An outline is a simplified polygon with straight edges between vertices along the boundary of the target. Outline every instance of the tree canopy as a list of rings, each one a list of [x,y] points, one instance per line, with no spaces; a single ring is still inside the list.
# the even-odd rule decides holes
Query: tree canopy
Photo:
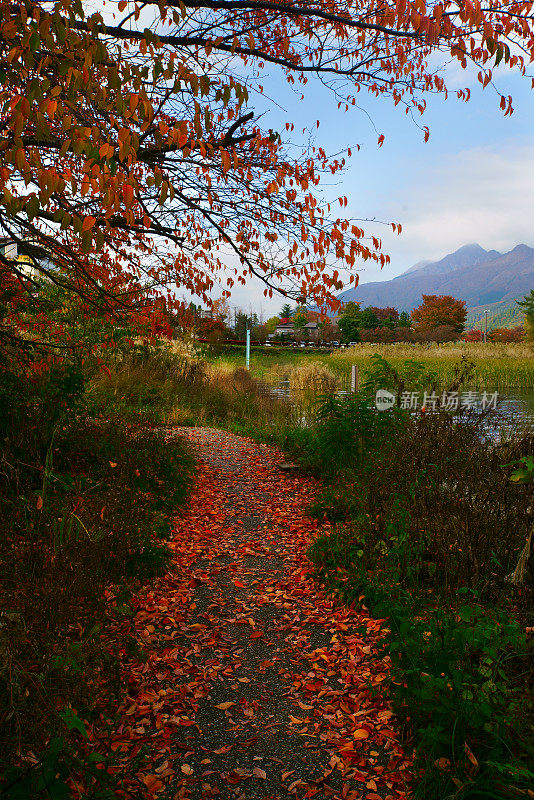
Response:
[[[348,202],[342,195],[336,206],[321,201],[320,178],[339,174],[351,153],[330,157],[320,145],[305,147],[299,155],[290,150],[291,123],[281,132],[264,129],[254,110],[251,94],[264,89],[255,79],[265,66],[277,70],[304,93],[307,80],[317,78],[329,85],[340,108],[349,110],[361,90],[386,97],[409,112],[423,112],[428,93],[448,93],[437,55],[447,53],[464,66],[476,64],[481,85],[489,85],[496,65],[508,65],[523,73],[534,49],[532,3],[494,0],[490,3],[411,0],[351,0],[342,6],[323,0],[302,3],[273,0],[112,0],[99,9],[81,0],[0,0],[0,228],[7,240],[25,246],[36,273],[79,295],[87,306],[111,311],[130,308],[149,292],[170,296],[175,285],[207,301],[217,281],[228,291],[254,275],[264,284],[266,296],[278,291],[300,302],[331,303],[345,281],[357,281],[356,270],[359,259],[387,262],[377,238],[368,238],[360,224],[339,215]],[[2,294],[36,296],[31,284],[37,279],[6,251],[0,255]],[[499,97],[504,114],[512,113],[511,97]],[[457,93],[468,100],[468,89]]]
[[[412,318],[415,323],[417,331],[429,331],[446,326],[451,328],[454,333],[459,334],[463,332],[467,315],[466,305],[465,301],[459,300],[451,296],[445,295],[423,295],[423,301],[420,306],[413,310],[412,314]]]
[[[529,294],[525,296],[522,300],[516,302],[517,304],[524,314],[524,325],[526,337],[528,341],[534,341],[534,289],[532,289]]]

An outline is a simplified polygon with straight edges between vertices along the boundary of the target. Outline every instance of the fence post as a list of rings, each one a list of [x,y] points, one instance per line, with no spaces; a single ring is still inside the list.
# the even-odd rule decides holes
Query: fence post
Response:
[[[351,392],[354,393],[358,391],[359,378],[358,371],[358,365],[352,365],[351,370]]]
[[[246,333],[246,367],[247,371],[249,369],[250,357],[250,329],[247,328]]]

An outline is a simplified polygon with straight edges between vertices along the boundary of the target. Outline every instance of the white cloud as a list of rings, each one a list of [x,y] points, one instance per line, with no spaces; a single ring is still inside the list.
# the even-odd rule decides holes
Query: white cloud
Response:
[[[390,193],[389,201],[379,212],[379,218],[400,221],[404,229],[399,237],[387,226],[376,226],[373,232],[382,237],[383,251],[391,256],[391,264],[382,269],[364,264],[359,272],[361,283],[389,280],[421,260],[437,260],[466,244],[476,242],[486,249],[494,249],[505,252],[522,243],[534,247],[534,226],[531,221],[534,204],[534,146],[509,141],[493,147],[475,147],[441,157],[438,163],[429,166],[429,160],[418,161],[419,166],[412,171],[412,181],[398,186]],[[280,297],[265,299],[260,281],[251,280],[246,287],[236,286],[229,301],[232,307],[262,309],[265,317],[277,313],[285,300]]]
[[[508,143],[498,147],[475,147],[457,154],[444,156],[439,163],[431,167],[425,162],[425,172],[419,172],[415,180],[392,198],[384,212],[384,217],[401,221],[404,230],[400,237],[384,236],[384,250],[392,255],[392,266],[380,274],[362,276],[362,280],[387,280],[421,259],[438,259],[467,243],[477,242],[486,249],[509,250],[521,242],[534,247],[534,229],[531,210],[534,206],[534,146]]]

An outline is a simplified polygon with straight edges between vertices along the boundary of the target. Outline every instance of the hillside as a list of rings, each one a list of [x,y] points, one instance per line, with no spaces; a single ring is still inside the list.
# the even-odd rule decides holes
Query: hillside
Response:
[[[400,311],[411,311],[421,303],[423,294],[447,294],[466,301],[468,309],[485,309],[505,301],[512,307],[512,301],[529,293],[534,286],[534,249],[522,244],[518,245],[506,254],[494,250],[486,251],[478,243],[465,246],[436,262],[420,262],[401,275],[388,281],[363,284],[339,294],[339,298],[344,302],[355,301],[361,303],[363,307],[371,305],[380,307],[393,306]],[[499,313],[505,309],[494,309]]]
[[[523,313],[514,300],[506,300],[496,303],[470,308],[469,307],[466,322],[466,329],[484,329],[485,321],[484,311],[488,310],[488,330],[495,328],[512,328],[523,324]]]

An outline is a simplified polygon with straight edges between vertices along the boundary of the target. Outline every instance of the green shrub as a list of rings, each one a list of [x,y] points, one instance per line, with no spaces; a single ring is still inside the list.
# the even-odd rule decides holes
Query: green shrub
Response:
[[[18,385],[0,381],[5,398],[20,390],[20,405],[5,405],[6,415],[2,418],[0,528],[0,663],[0,730],[1,772],[11,763],[15,770],[17,753],[29,749],[43,753],[43,764],[48,763],[44,745],[49,738],[59,737],[63,753],[71,736],[57,711],[72,706],[81,714],[90,712],[94,699],[95,680],[104,692],[106,680],[111,691],[118,676],[101,638],[109,608],[105,597],[114,587],[129,586],[162,571],[171,555],[164,541],[170,533],[170,518],[183,505],[191,482],[194,461],[180,440],[166,442],[162,433],[126,423],[89,420],[82,415],[78,399],[76,413],[67,407],[53,408],[55,377],[27,382],[21,374]]]
[[[524,629],[531,621],[534,578],[533,559],[526,563],[525,584],[518,589],[509,581],[532,526],[531,490],[522,479],[534,451],[534,440],[528,436],[497,449],[484,435],[484,418],[461,419],[445,413],[406,415],[377,411],[367,399],[324,400],[318,426],[310,432],[306,456],[327,482],[310,511],[320,519],[326,516],[335,525],[328,535],[320,535],[308,550],[320,579],[347,603],[358,602],[364,595],[373,615],[388,620],[382,655],[392,662],[388,689],[408,740],[415,746],[417,782],[413,797],[434,800],[525,796],[534,779],[531,766],[534,752],[533,646],[526,641]],[[372,392],[384,382],[399,392],[403,378],[379,358],[365,390]],[[511,475],[511,464],[524,466]]]
[[[407,415],[395,408],[385,413],[379,413],[366,395],[350,394],[344,396],[328,395],[318,398],[315,414],[316,423],[312,426],[307,443],[307,452],[302,455],[305,463],[325,476],[348,468],[355,469],[363,464],[371,451],[379,450],[385,438],[401,430],[406,423]]]
[[[483,608],[470,590],[461,590],[454,606],[444,597],[417,597],[391,581],[391,576],[365,570],[361,565],[363,552],[356,544],[335,534],[318,538],[309,554],[329,588],[339,594],[346,604],[357,602],[364,594],[374,616],[387,619],[387,631],[382,643],[382,656],[391,662],[387,690],[416,752],[415,769],[418,779],[413,789],[414,798],[445,800],[449,798],[503,798],[524,794],[533,782],[532,759],[534,752],[534,697],[532,690],[534,647],[527,643],[524,629],[508,612]],[[337,571],[342,563],[350,565],[348,573]]]

